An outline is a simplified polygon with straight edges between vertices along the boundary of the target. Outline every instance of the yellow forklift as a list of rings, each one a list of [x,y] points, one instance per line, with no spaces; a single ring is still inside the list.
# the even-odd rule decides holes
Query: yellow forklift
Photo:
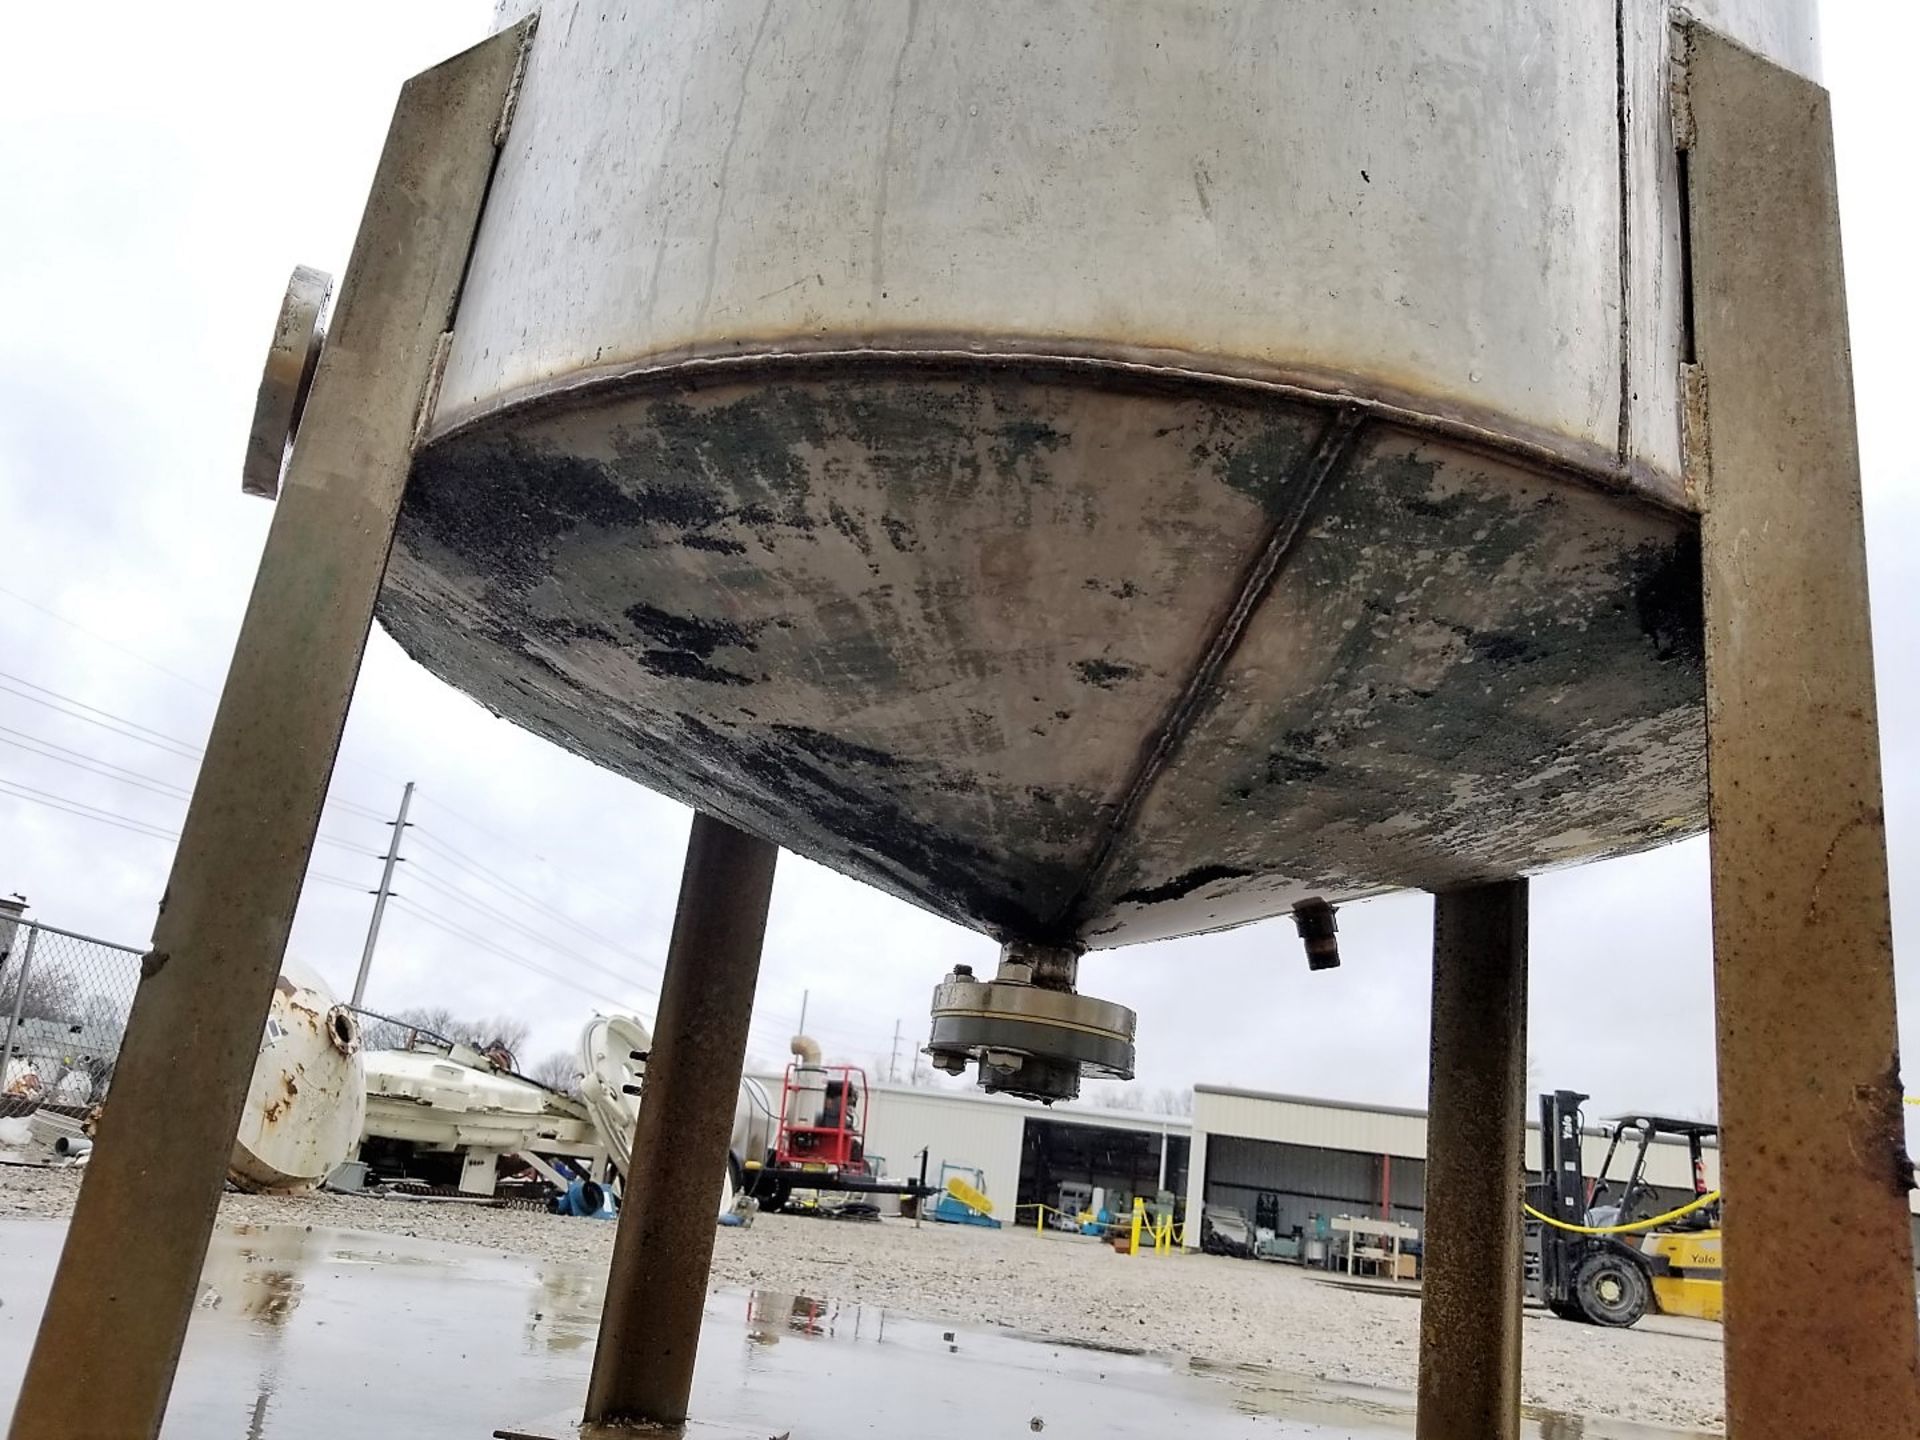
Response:
[[[1590,1097],[1570,1090],[1541,1095],[1542,1177],[1526,1210],[1537,1228],[1539,1296],[1561,1317],[1611,1327],[1633,1326],[1648,1310],[1719,1321],[1722,1310],[1720,1194],[1707,1188],[1703,1148],[1718,1132],[1714,1124],[1641,1114],[1613,1119],[1606,1157],[1591,1183],[1584,1175],[1581,1104]],[[1683,1138],[1689,1147],[1694,1199],[1661,1214],[1663,1202],[1644,1176],[1650,1148],[1661,1135]],[[1633,1158],[1617,1188],[1612,1177],[1616,1156]]]

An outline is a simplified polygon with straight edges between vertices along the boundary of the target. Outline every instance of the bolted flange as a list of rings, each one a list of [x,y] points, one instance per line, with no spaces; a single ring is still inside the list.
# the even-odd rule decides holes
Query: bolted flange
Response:
[[[259,386],[242,475],[242,492],[270,499],[277,498],[284,461],[299,426],[325,336],[323,315],[334,282],[328,273],[306,266],[295,266],[282,301]]]
[[[1007,1093],[1046,1102],[1077,1097],[1082,1076],[1132,1079],[1136,1016],[1129,1008],[1073,992],[1078,952],[1014,943],[1005,948],[995,979],[983,982],[967,966],[957,966],[937,987],[933,997],[931,1033],[927,1051],[935,1068],[957,1075],[976,1062],[981,1087],[991,1093]]]

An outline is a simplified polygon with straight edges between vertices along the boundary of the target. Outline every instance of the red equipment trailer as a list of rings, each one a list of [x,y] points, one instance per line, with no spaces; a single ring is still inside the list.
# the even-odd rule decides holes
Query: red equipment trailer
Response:
[[[746,1188],[766,1210],[777,1211],[784,1208],[794,1190],[898,1195],[919,1199],[935,1192],[925,1181],[925,1156],[919,1180],[891,1181],[879,1178],[865,1155],[865,1121],[869,1088],[864,1070],[854,1065],[788,1064],[784,1077],[774,1145],[763,1162],[746,1164]]]

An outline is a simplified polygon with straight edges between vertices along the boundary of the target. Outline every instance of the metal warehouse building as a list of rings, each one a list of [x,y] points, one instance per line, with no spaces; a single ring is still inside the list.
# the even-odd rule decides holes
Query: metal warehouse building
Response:
[[[1152,1197],[1159,1188],[1185,1193],[1190,1127],[1186,1118],[1091,1106],[1050,1106],[976,1092],[873,1083],[869,1087],[865,1153],[881,1161],[886,1174],[903,1177],[917,1174],[921,1150],[927,1151],[928,1177],[938,1182],[943,1164],[980,1172],[995,1218],[1013,1224],[1015,1207],[1055,1202],[1060,1184],[1074,1180],[1120,1194]],[[779,1075],[759,1077],[777,1102],[781,1093]],[[1029,1210],[1018,1218],[1031,1222]]]
[[[1311,1215],[1365,1214],[1392,1218],[1422,1227],[1427,1112],[1204,1085],[1195,1087],[1185,1213],[1197,1218],[1203,1204],[1232,1207],[1281,1233],[1306,1224]],[[1661,1139],[1649,1150],[1647,1180],[1676,1203],[1694,1193],[1690,1159],[1685,1143]],[[1589,1126],[1583,1144],[1586,1173],[1596,1174],[1606,1155],[1607,1142],[1601,1129]],[[1539,1165],[1538,1124],[1530,1124],[1525,1152],[1529,1168]],[[1710,1147],[1705,1156],[1708,1184],[1718,1185],[1718,1154]],[[1199,1243],[1199,1225],[1187,1224],[1188,1245]]]
[[[929,1177],[937,1181],[943,1164],[980,1172],[996,1218],[1012,1223],[1016,1206],[1055,1202],[1060,1184],[1074,1180],[1125,1196],[1169,1190],[1182,1202],[1188,1246],[1198,1247],[1202,1205],[1229,1206],[1283,1234],[1316,1214],[1387,1216],[1424,1229],[1425,1111],[1211,1085],[1195,1086],[1191,1118],[1081,1105],[1042,1105],[972,1091],[874,1083],[868,1100],[867,1149],[891,1176],[913,1176],[926,1149]],[[1691,1198],[1694,1189],[1686,1144],[1662,1138],[1649,1151],[1647,1178],[1672,1204]],[[1592,1124],[1584,1135],[1584,1163],[1589,1176],[1597,1173],[1608,1149],[1604,1129]],[[1525,1154],[1530,1170],[1539,1164],[1538,1124],[1529,1123]],[[1718,1152],[1710,1146],[1704,1155],[1708,1184],[1718,1186]],[[778,1099],[780,1076],[759,1076]],[[1916,1238],[1920,1240],[1920,1207],[1916,1203]]]

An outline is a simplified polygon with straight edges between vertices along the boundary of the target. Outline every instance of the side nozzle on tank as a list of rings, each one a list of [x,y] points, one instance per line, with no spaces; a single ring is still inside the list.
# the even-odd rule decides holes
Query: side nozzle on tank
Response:
[[[1293,915],[1299,935],[1304,943],[1310,970],[1315,971],[1337,968],[1341,963],[1337,938],[1336,907],[1321,897],[1311,897],[1294,903]]]

